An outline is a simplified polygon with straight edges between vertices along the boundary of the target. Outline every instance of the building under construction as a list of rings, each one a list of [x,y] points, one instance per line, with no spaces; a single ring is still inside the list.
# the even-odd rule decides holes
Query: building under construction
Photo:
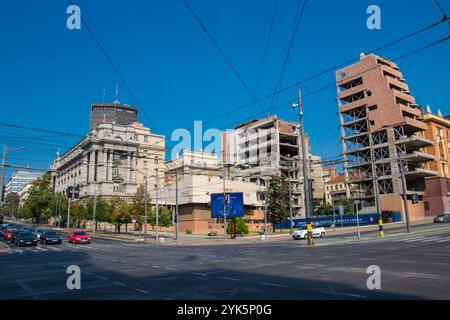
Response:
[[[361,54],[360,61],[336,72],[341,133],[347,190],[347,196],[360,203],[364,212],[376,212],[377,208],[387,216],[389,212],[400,212],[405,215],[400,165],[403,166],[406,183],[406,192],[409,211],[412,218],[424,218],[423,198],[425,190],[424,178],[435,176],[436,172],[428,170],[427,163],[434,160],[434,156],[426,154],[424,148],[432,145],[433,141],[426,139],[424,133],[427,127],[422,118],[423,111],[411,94],[403,76],[396,64],[373,54],[367,55]]]
[[[299,127],[298,123],[281,120],[274,115],[263,119],[256,119],[240,125],[224,133],[223,146],[223,155],[226,164],[230,164],[239,167],[242,174],[247,174],[249,181],[263,186],[274,174],[283,173],[290,178],[293,213],[295,217],[305,217],[305,202],[301,154],[301,144],[299,136]],[[317,194],[321,189],[322,191],[318,198],[323,198],[323,186],[320,157],[312,157],[309,151],[309,140],[306,136],[306,149],[309,156],[307,172],[310,183],[309,190],[316,191],[311,193]],[[315,179],[311,179],[311,168],[315,173]],[[262,200],[264,195],[259,193],[258,200]]]

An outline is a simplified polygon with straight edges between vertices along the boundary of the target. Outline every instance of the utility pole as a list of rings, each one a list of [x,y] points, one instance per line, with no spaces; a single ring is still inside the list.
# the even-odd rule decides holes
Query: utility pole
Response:
[[[360,227],[359,222],[359,204],[357,203],[355,203],[356,207],[356,211],[357,225],[357,232],[358,240],[360,240],[360,230],[359,225]]]
[[[309,176],[307,173],[307,152],[306,148],[304,127],[303,112],[302,100],[301,91],[299,87],[298,92],[298,104],[292,104],[293,108],[299,107],[299,124],[300,128],[299,133],[299,137],[301,142],[302,152],[302,162],[304,182],[305,211],[307,223],[307,231],[308,245],[314,245],[312,230],[311,219],[310,215],[312,214],[312,210],[309,186]]]
[[[3,152],[1,170],[1,180],[0,197],[0,205],[3,205],[3,190],[5,171],[5,166],[7,150],[6,145],[5,143],[3,147]]]
[[[378,182],[374,154],[372,134],[369,134],[370,151],[371,163],[372,176],[373,192],[374,192],[376,209],[378,216],[379,233],[379,237],[382,238],[384,237],[384,231],[383,226],[382,215],[380,209]]]
[[[398,164],[400,172],[402,185],[403,196],[405,211],[406,223],[407,229],[407,233],[410,233],[410,226],[409,211],[407,199],[406,188],[406,180],[404,172],[403,162],[401,159],[400,154],[398,154]]]
[[[97,198],[97,193],[96,186],[94,190],[93,205],[93,227],[92,225],[93,233],[97,232],[96,231],[96,214]]]
[[[156,241],[159,241],[159,173],[157,168],[156,170],[156,209]]]
[[[148,203],[148,197],[147,176],[145,176],[144,179],[144,241],[147,241],[148,225],[147,219]]]
[[[71,203],[71,199],[73,202],[75,191],[75,175],[72,174],[73,180],[73,184],[70,197],[69,197],[68,201],[68,205],[67,222],[67,228],[70,229],[70,219]]]
[[[178,193],[178,177],[179,179],[178,172],[178,167],[176,170],[176,196],[175,194],[176,202],[175,212],[176,220],[176,241],[178,244],[179,236],[179,210]]]
[[[264,215],[264,240],[267,240],[267,216],[268,210],[267,193],[267,181],[265,180],[264,179],[266,190],[264,198],[265,202]]]
[[[288,178],[289,196],[289,205],[290,223],[290,233],[292,236],[293,232],[293,220],[292,203],[292,199],[291,180],[291,162],[289,162],[288,173]]]

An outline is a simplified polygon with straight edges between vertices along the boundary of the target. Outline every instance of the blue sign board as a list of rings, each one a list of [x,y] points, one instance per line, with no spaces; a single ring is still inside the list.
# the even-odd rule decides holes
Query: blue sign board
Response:
[[[357,215],[335,215],[335,221],[333,215],[329,216],[312,217],[311,220],[312,223],[318,223],[325,227],[330,227],[334,224],[337,226],[357,226]],[[378,224],[378,214],[358,214],[359,222],[359,226],[367,225]],[[286,229],[290,228],[290,220],[283,220],[276,224],[275,227],[277,229]],[[293,219],[293,227],[298,228],[306,226],[306,219]],[[401,221],[400,213],[394,213],[392,216],[392,221],[397,222]]]
[[[226,218],[244,217],[243,193],[225,193],[225,198],[223,193],[218,194],[211,194],[211,214],[212,218],[224,218],[224,197],[225,199],[225,210]]]

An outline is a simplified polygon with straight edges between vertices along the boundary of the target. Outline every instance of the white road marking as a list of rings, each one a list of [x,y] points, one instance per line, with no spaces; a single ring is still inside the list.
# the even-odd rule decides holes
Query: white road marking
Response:
[[[114,283],[117,285],[126,287],[127,285],[121,282],[115,281]]]
[[[108,278],[106,277],[101,276],[97,276],[95,277],[101,280],[108,280]]]
[[[48,251],[48,249],[40,247],[36,247],[35,249],[41,251]]]
[[[148,291],[137,288],[132,288],[136,291],[144,294],[149,294],[149,292]]]
[[[262,285],[276,287],[283,288],[289,288],[289,286],[272,283],[260,282],[257,283]]]

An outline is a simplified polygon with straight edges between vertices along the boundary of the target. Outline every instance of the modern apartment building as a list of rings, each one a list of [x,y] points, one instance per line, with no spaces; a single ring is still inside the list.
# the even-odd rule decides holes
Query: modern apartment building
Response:
[[[425,148],[433,145],[433,141],[424,137],[427,126],[422,117],[422,108],[416,104],[415,99],[411,94],[403,76],[396,64],[373,54],[367,55],[361,54],[360,61],[336,72],[343,155],[346,162],[345,171],[347,185],[355,185],[347,190],[347,195],[362,202],[364,212],[376,212],[377,201],[381,212],[400,212],[404,215],[403,195],[398,157],[402,160],[406,180],[406,192],[410,214],[424,218],[424,208],[423,197],[425,193],[425,178],[436,176],[437,172],[427,168],[427,163],[436,159],[435,157],[426,153]],[[418,196],[418,203],[413,203],[413,194]],[[379,193],[378,202],[375,194]]]
[[[433,114],[430,107],[428,105],[426,112],[423,116],[424,121],[427,125],[427,129],[425,133],[426,138],[434,142],[434,145],[426,148],[427,153],[432,154],[436,159],[428,164],[429,169],[437,172],[438,176],[425,179],[426,192],[424,198],[424,202],[425,212],[427,216],[432,216],[446,212],[450,212],[450,116],[442,116],[442,112],[438,110],[437,114]]]
[[[261,119],[256,119],[240,125],[223,133],[223,158],[226,164],[241,168],[241,172],[248,175],[248,181],[263,186],[268,179],[275,174],[283,173],[290,178],[292,193],[293,213],[298,218],[305,216],[305,199],[304,195],[301,145],[299,137],[299,127],[298,123],[281,120],[276,115]],[[305,137],[308,158],[307,179],[310,184],[309,188],[317,190],[316,194],[322,192],[323,199],[323,179],[315,178],[316,187],[311,184],[312,179],[311,175],[312,157],[310,153],[309,138]],[[315,172],[319,171],[320,158],[315,157]],[[259,199],[263,199],[262,193],[258,195]]]

